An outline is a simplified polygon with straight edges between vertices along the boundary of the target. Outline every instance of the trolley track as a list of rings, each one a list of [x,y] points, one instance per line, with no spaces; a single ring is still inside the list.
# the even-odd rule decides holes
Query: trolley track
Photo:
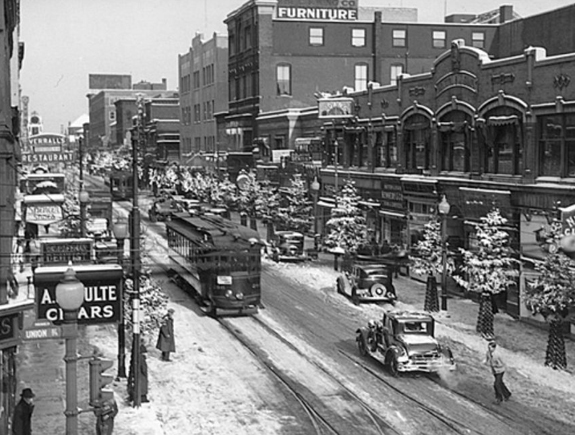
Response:
[[[361,429],[361,434],[390,435],[397,435],[401,433],[391,426],[379,416],[365,403],[357,396],[322,368],[311,361],[292,344],[284,339],[275,331],[255,316],[248,317],[267,333],[280,341],[284,345],[321,371],[345,393],[345,399],[354,405],[354,413],[346,416],[345,420],[334,410],[325,405],[321,405],[321,399],[311,390],[278,366],[266,354],[266,350],[259,347],[249,340],[240,330],[232,318],[217,318],[218,322],[238,341],[280,382],[284,385],[307,413],[317,435],[347,435],[351,433],[350,428]],[[370,422],[369,428],[365,427],[366,422]],[[351,417],[356,421],[350,421]]]

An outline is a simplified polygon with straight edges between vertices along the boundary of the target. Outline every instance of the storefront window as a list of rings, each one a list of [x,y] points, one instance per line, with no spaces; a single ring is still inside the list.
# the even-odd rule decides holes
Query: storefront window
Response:
[[[560,114],[548,115],[539,117],[538,127],[539,135],[539,152],[541,165],[540,170],[540,175],[549,176],[575,176],[575,113],[569,114]]]
[[[460,111],[454,111],[444,116],[438,126],[440,133],[442,170],[447,171],[469,172],[470,140],[469,128],[471,121],[471,117]]]
[[[405,132],[406,169],[411,170],[425,170],[429,169],[430,150],[430,119],[420,114],[417,114],[410,117],[406,120],[404,128]]]

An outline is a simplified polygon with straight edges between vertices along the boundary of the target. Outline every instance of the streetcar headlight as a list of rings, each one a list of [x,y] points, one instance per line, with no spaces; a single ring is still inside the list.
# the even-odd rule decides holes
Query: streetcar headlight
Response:
[[[236,299],[241,300],[244,298],[244,294],[242,293],[237,293],[236,295]]]
[[[233,295],[233,293],[231,289],[228,289],[225,294],[225,295],[227,298],[231,298]]]

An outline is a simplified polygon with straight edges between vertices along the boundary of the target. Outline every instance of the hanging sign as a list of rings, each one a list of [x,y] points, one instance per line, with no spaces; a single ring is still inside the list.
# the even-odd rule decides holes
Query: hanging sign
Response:
[[[97,324],[115,323],[120,322],[122,303],[123,271],[121,265],[105,264],[103,265],[78,265],[73,266],[77,278],[84,286],[84,302],[78,311],[78,324]],[[56,287],[63,277],[64,273],[69,266],[43,266],[35,269],[34,274],[35,300],[38,320],[47,320],[57,325],[64,319],[64,313],[56,301]]]

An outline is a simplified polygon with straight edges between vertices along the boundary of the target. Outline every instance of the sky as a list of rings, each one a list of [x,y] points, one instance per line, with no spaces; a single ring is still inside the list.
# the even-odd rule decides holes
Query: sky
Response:
[[[142,81],[157,83],[166,77],[169,91],[178,88],[177,75],[178,55],[188,51],[193,37],[201,32],[208,41],[215,31],[225,35],[226,28],[223,22],[227,15],[248,0],[21,0],[21,13],[20,40],[25,43],[25,55],[20,77],[22,93],[30,98],[29,113],[36,110],[43,119],[45,132],[57,133],[88,111],[88,77],[89,73],[131,74],[133,84]],[[402,7],[418,9],[418,22],[442,22],[444,14],[465,13],[477,14],[498,8],[501,4],[514,4],[514,11],[524,17],[547,11],[573,3],[567,0],[523,0],[514,2],[501,0],[485,0],[478,2],[467,0],[359,0],[360,6]]]

